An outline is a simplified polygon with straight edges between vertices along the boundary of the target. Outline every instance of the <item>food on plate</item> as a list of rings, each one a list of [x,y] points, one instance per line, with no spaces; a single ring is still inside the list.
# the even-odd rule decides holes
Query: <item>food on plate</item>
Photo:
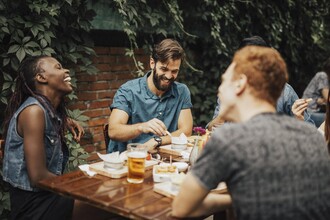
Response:
[[[177,167],[179,172],[185,172],[187,170],[188,166],[189,165],[185,162],[174,162],[173,165]]]
[[[176,171],[176,166],[164,166],[158,165],[157,167],[156,165],[155,172],[157,174],[162,174],[171,173],[175,173]]]

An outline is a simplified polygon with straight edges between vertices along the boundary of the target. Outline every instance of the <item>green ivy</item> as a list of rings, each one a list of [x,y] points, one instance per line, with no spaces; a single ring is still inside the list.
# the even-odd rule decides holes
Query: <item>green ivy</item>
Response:
[[[255,35],[263,37],[271,46],[280,51],[287,63],[290,75],[290,83],[300,95],[313,75],[318,71],[324,60],[329,56],[330,46],[330,19],[328,3],[326,0],[314,0],[254,1],[224,1],[210,0],[196,1],[174,0],[143,1],[137,0],[115,0],[108,5],[121,16],[123,24],[123,30],[127,35],[131,46],[126,54],[134,59],[134,48],[143,47],[150,53],[150,47],[161,38],[172,37],[177,39],[181,42],[187,53],[187,65],[180,71],[179,80],[187,84],[191,91],[193,106],[194,125],[204,126],[211,120],[216,104],[216,97],[221,75],[229,64],[235,51],[243,38]],[[135,61],[138,75],[144,75],[143,67]],[[144,41],[139,41],[139,35]]]
[[[24,1],[10,0],[0,0],[0,70],[3,77],[0,78],[1,91],[0,96],[0,105],[3,110],[7,104],[9,98],[15,87],[15,79],[17,75],[17,70],[20,63],[26,56],[33,55],[47,55],[56,57],[65,67],[69,68],[73,86],[76,87],[76,71],[82,71],[91,74],[97,74],[97,69],[93,66],[91,58],[95,55],[92,41],[89,37],[89,32],[91,28],[91,20],[95,15],[95,11],[87,9],[87,0],[28,0]],[[70,154],[69,162],[67,170],[73,170],[80,164],[86,163],[87,153],[72,138],[72,134],[68,133],[66,136]],[[4,219],[8,217],[9,209],[9,197],[1,177],[0,186],[0,218]],[[72,118],[78,121],[88,120],[78,109],[69,113]],[[68,96],[70,101],[77,98],[74,92]],[[4,119],[1,111],[0,122]]]

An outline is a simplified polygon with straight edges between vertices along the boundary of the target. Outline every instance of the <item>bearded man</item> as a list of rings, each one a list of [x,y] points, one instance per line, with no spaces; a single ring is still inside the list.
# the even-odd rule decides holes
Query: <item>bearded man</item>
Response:
[[[171,143],[171,138],[167,135],[167,131],[171,132],[172,136],[178,136],[182,133],[190,137],[192,130],[193,122],[191,110],[192,105],[191,101],[190,92],[187,86],[181,83],[176,82],[179,72],[181,64],[184,60],[185,54],[183,49],[178,42],[172,39],[165,39],[154,47],[150,60],[150,66],[151,70],[143,77],[131,80],[122,85],[117,91],[114,97],[112,105],[110,106],[111,112],[109,119],[109,127],[108,131],[110,139],[109,145],[107,151],[109,153],[116,151],[122,152],[126,150],[126,144],[134,142],[145,143],[150,151],[157,147]]]

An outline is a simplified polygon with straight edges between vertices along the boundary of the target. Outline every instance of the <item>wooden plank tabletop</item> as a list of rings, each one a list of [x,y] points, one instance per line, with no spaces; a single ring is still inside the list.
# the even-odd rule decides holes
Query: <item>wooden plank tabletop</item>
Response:
[[[127,218],[134,219],[154,220],[169,219],[167,220],[176,219],[171,217],[171,212],[172,198],[167,197],[154,191],[154,183],[152,174],[152,170],[146,170],[144,182],[140,184],[127,183],[126,177],[118,178],[111,178],[107,176],[96,174],[93,178],[82,171],[78,170],[59,176],[43,180],[38,183],[38,187],[62,195],[77,199],[104,210]],[[226,219],[228,218],[215,218],[217,219]],[[196,219],[204,219],[202,218],[193,218]]]
[[[112,179],[106,176],[98,175],[91,177],[79,170],[65,174],[61,176],[43,180],[38,183],[38,187],[63,195],[67,196],[87,202],[90,204],[102,209],[128,218],[141,219],[170,219],[170,215],[172,199],[166,197],[153,191],[153,186],[152,171],[146,171],[144,183],[138,184],[132,184],[127,182],[126,177],[117,179]]]

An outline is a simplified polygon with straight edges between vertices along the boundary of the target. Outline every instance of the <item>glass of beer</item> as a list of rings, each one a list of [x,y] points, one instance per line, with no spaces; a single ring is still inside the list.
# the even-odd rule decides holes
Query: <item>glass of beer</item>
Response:
[[[130,183],[142,183],[144,179],[145,167],[145,162],[147,155],[147,148],[145,145],[138,143],[131,143],[127,145],[127,151],[128,165],[127,163],[128,168],[128,172],[127,181]]]

